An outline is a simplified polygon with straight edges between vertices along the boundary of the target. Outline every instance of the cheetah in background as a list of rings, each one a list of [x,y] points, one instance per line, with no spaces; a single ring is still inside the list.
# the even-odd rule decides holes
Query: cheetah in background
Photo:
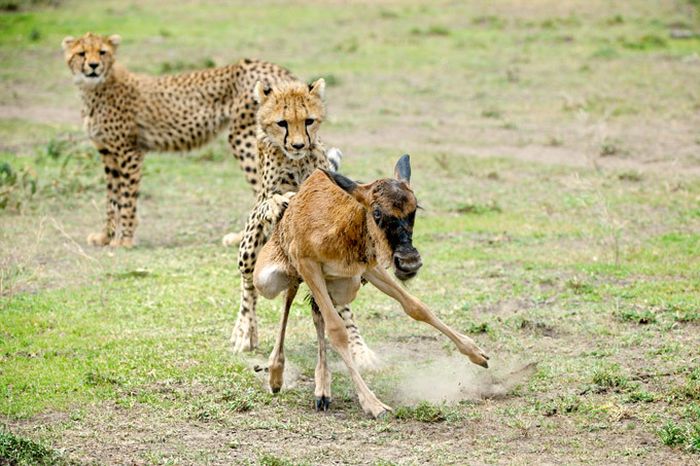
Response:
[[[255,192],[259,192],[259,184],[255,129],[255,115],[258,106],[253,97],[254,83],[261,81],[267,85],[296,79],[288,70],[267,62],[245,59],[233,65],[171,76],[157,77],[135,74],[115,62],[115,53],[121,40],[119,35],[104,36],[88,33],[79,38],[66,37],[62,43],[65,59],[81,94],[83,105],[81,114],[87,134],[101,155],[104,165],[107,189],[107,217],[102,231],[88,235],[88,243],[99,246],[109,245],[132,247],[137,224],[136,209],[145,152],[154,150],[167,151],[182,151],[194,149],[210,141],[224,128],[229,127],[228,139],[234,154]]]
[[[259,251],[267,241],[277,223],[282,216],[287,203],[303,182],[316,168],[337,171],[341,155],[336,149],[326,151],[317,133],[326,113],[323,97],[326,81],[320,79],[308,85],[298,81],[286,81],[268,86],[260,82],[255,85],[254,95],[259,107],[257,114],[257,140],[259,171],[261,175],[261,188],[257,195],[256,203],[248,218],[239,248],[238,264],[241,275],[241,297],[239,311],[231,339],[235,351],[247,351],[257,347],[257,321],[255,312],[258,294],[253,283],[253,272]],[[373,367],[376,363],[376,356],[365,344],[353,320],[349,306],[345,305],[335,308],[343,319],[350,338],[351,348],[355,361],[364,367]]]

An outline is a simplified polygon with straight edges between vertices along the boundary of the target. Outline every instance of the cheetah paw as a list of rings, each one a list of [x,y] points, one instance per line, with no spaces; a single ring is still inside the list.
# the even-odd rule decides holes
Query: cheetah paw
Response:
[[[242,321],[237,321],[231,336],[230,341],[233,353],[239,353],[253,351],[258,345],[257,329],[249,323]]]
[[[87,243],[92,246],[105,246],[109,244],[111,239],[106,233],[102,232],[98,233],[92,233],[88,235],[87,239]]]
[[[380,361],[376,353],[363,342],[361,344],[357,344],[351,347],[353,359],[360,370],[374,370],[380,367]]]

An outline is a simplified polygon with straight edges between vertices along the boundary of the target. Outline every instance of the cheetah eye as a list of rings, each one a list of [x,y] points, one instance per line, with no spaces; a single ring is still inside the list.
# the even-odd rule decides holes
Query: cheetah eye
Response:
[[[305,120],[306,127],[307,126],[313,125],[312,124],[316,121],[313,118],[309,118]]]
[[[101,55],[105,55],[106,51],[104,50],[100,50],[99,53]]]
[[[77,55],[81,57],[85,57],[86,56],[86,52],[84,51],[80,51],[82,52],[78,52]]]
[[[286,128],[288,125],[286,120],[281,120],[277,122],[277,125],[281,127]]]

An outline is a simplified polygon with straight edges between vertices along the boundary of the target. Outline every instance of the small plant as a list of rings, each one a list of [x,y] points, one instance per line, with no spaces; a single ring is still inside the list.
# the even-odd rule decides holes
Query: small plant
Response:
[[[619,319],[626,322],[631,322],[643,325],[654,323],[656,322],[656,317],[654,313],[649,309],[638,310],[632,309],[627,309],[622,311],[618,315]]]
[[[486,322],[482,322],[480,323],[473,323],[469,325],[466,329],[467,333],[478,334],[482,334],[487,333],[491,331],[490,325]]]
[[[66,465],[71,464],[60,456],[56,451],[52,450],[41,444],[25,438],[19,437],[3,429],[0,429],[0,464],[15,465]]]
[[[603,391],[609,390],[611,389],[621,391],[628,387],[629,382],[627,378],[620,373],[620,367],[616,364],[607,366],[599,367],[594,370],[592,377],[592,382]]]
[[[501,112],[497,109],[492,109],[494,108],[490,109],[486,109],[481,112],[481,116],[485,118],[493,119],[497,119],[501,117]]]
[[[616,155],[620,153],[619,143],[615,140],[606,138],[602,143],[600,149],[599,153],[601,157],[607,157]]]
[[[682,445],[686,440],[684,429],[672,421],[668,421],[658,432],[658,434],[664,444],[668,446],[673,446]]]
[[[654,49],[663,48],[667,46],[667,41],[662,37],[655,35],[651,34],[647,34],[635,40],[630,41],[624,38],[620,38],[620,42],[624,48],[635,50],[642,51]]]
[[[455,210],[456,212],[462,214],[469,214],[480,215],[492,213],[498,213],[502,212],[501,207],[493,201],[488,201],[490,202],[484,204],[471,202],[461,203]]]
[[[657,397],[652,393],[644,390],[639,389],[632,392],[626,397],[626,401],[630,403],[638,403],[642,402],[644,403],[648,403],[656,401]]]
[[[442,422],[448,419],[448,414],[444,405],[435,405],[426,401],[422,401],[414,407],[404,406],[398,407],[395,412],[395,416],[397,419],[408,420],[412,419],[420,422],[431,423]]]

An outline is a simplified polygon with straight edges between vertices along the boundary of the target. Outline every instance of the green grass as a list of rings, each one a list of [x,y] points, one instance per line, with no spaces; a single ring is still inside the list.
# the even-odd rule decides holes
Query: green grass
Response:
[[[695,461],[699,448],[700,184],[697,174],[697,63],[700,39],[671,40],[667,27],[682,20],[697,29],[697,8],[682,2],[557,3],[521,8],[509,3],[278,4],[213,5],[206,2],[133,4],[68,0],[56,6],[23,4],[18,13],[0,13],[0,158],[0,403],[2,459],[27,464],[60,462],[321,464],[335,462],[388,464],[493,462],[497,461],[611,463],[630,461],[668,463]],[[353,305],[362,333],[384,362],[382,369],[364,374],[369,385],[396,414],[385,421],[369,421],[359,407],[352,384],[333,353],[333,404],[328,415],[313,411],[315,335],[302,295],[292,309],[287,342],[288,384],[279,395],[270,395],[254,365],[265,362],[274,341],[280,302],[259,300],[260,349],[250,355],[231,355],[228,342],[239,300],[235,252],[218,245],[223,234],[241,228],[254,200],[223,138],[190,154],[148,154],[145,165],[136,248],[129,251],[88,248],[84,238],[102,222],[104,205],[100,158],[79,128],[79,101],[59,52],[61,38],[89,30],[123,35],[117,58],[135,71],[160,74],[229,63],[248,55],[287,65],[302,78],[326,77],[329,117],[321,131],[326,143],[344,149],[343,173],[365,181],[389,175],[399,154],[411,152],[414,188],[420,203],[413,239],[425,262],[419,276],[405,286],[452,326],[469,335],[492,356],[488,372],[472,366],[437,332],[409,319],[390,299],[365,285]],[[528,362],[538,362],[534,377],[511,384],[512,372]]]

